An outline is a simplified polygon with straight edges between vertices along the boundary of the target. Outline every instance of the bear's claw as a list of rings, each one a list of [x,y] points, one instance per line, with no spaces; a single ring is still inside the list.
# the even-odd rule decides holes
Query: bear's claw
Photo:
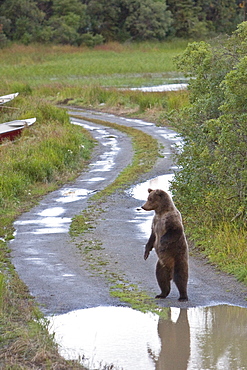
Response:
[[[178,300],[182,302],[185,301],[183,302],[188,301],[188,297],[180,297]]]

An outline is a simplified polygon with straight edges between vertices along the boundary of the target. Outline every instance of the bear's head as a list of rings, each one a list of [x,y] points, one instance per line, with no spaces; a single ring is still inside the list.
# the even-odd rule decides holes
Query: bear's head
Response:
[[[149,194],[148,198],[146,202],[142,207],[143,210],[149,211],[154,210],[158,212],[165,212],[169,210],[174,207],[173,201],[172,200],[168,194],[164,191],[160,189],[153,190],[149,188],[148,190]]]

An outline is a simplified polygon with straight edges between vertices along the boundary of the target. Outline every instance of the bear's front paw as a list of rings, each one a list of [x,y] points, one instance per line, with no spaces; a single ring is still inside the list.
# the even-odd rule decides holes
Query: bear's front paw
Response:
[[[145,261],[148,257],[150,252],[149,251],[145,251],[144,255],[144,259]]]
[[[158,298],[163,299],[167,297],[167,295],[159,294],[161,295],[156,295],[155,298],[156,300]]]

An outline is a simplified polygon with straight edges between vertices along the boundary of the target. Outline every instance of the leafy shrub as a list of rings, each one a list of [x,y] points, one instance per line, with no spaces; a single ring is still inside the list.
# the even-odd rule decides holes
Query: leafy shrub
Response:
[[[173,124],[184,137],[183,151],[176,155],[180,170],[175,176],[175,180],[172,185],[175,198],[184,216],[187,232],[198,248],[206,254],[210,261],[225,271],[233,274],[240,280],[247,283],[247,276],[246,261],[247,257],[246,246],[247,198],[247,158],[246,154],[247,142],[247,100],[246,96],[247,76],[247,60],[246,56],[247,44],[246,38],[247,30],[247,22],[243,22],[229,39],[217,40],[210,44],[203,42],[190,44],[185,52],[177,59],[178,67],[188,75],[194,76],[189,85],[190,96],[190,103],[180,113],[173,116]]]
[[[177,60],[177,65],[186,75],[193,76],[189,84],[190,98],[190,104],[182,110],[181,115],[172,122],[176,128],[184,136],[184,145],[182,153],[177,156],[178,163],[182,169],[176,176],[176,181],[173,186],[175,194],[185,213],[189,215],[194,214],[194,219],[202,222],[201,214],[205,215],[206,219],[213,218],[215,222],[233,219],[243,226],[246,222],[247,164],[246,154],[247,138],[246,118],[247,114],[247,101],[245,92],[247,80],[246,75],[247,60],[245,56],[246,44],[241,35],[246,32],[247,22],[243,22],[230,39],[214,41],[210,44],[203,42],[189,44],[186,50]]]

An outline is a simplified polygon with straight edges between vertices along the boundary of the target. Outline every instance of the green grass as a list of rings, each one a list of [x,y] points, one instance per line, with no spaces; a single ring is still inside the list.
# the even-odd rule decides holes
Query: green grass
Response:
[[[192,240],[194,240],[195,248],[203,253],[208,258],[209,262],[216,266],[223,271],[235,275],[239,281],[247,284],[247,267],[246,263],[247,259],[246,238],[246,229],[241,229],[233,222],[224,221],[217,225],[213,225],[212,222],[194,228],[190,227],[187,228]]]
[[[104,88],[98,85],[93,85],[88,87],[78,88],[67,88],[61,89],[58,97],[57,98],[57,102],[62,104],[63,103],[84,107],[92,107],[95,109],[103,111],[110,111],[127,115],[139,115],[150,113],[150,116],[159,114],[162,120],[164,118],[165,112],[169,112],[173,110],[177,110],[188,102],[188,91],[166,92],[146,92],[126,90],[121,90],[114,88]]]
[[[100,46],[94,49],[80,48],[69,46],[44,46],[40,45],[24,46],[13,45],[5,49],[1,50],[0,71],[2,78],[1,83],[7,86],[11,83],[18,83],[23,82],[30,85],[31,88],[55,84],[67,84],[75,86],[83,86],[94,83],[104,86],[133,86],[135,78],[136,80],[135,86],[145,81],[154,82],[152,78],[152,74],[159,74],[159,79],[170,78],[170,73],[174,72],[175,68],[173,62],[173,57],[177,55],[183,51],[187,45],[187,41],[177,41],[175,42],[131,44],[123,45],[116,43]]]

